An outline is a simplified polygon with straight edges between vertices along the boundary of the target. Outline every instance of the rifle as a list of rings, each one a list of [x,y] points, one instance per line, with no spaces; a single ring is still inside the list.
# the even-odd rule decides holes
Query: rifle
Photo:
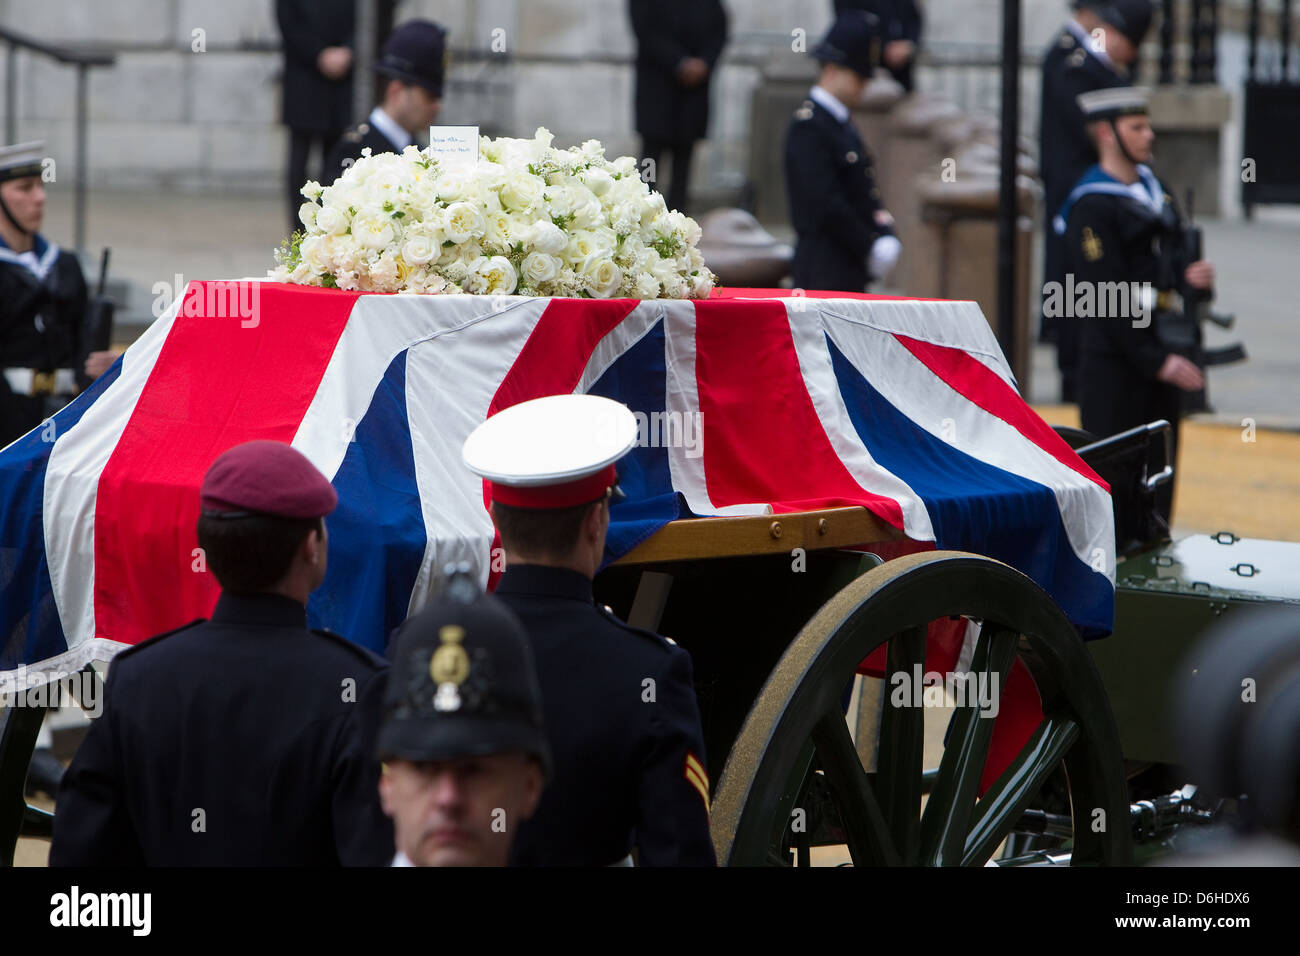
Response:
[[[110,258],[110,249],[106,247],[102,252],[100,270],[95,296],[90,301],[79,330],[77,356],[74,370],[78,384],[83,391],[92,381],[84,372],[85,361],[91,352],[107,350],[111,346],[114,319],[115,303],[104,293]]]

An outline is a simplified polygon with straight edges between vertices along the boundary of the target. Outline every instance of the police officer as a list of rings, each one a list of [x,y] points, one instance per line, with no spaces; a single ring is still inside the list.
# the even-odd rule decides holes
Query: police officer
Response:
[[[1043,57],[1040,108],[1040,167],[1044,185],[1044,285],[1065,279],[1064,252],[1060,236],[1053,230],[1053,220],[1071,188],[1098,157],[1076,100],[1079,95],[1094,90],[1125,85],[1152,18],[1151,0],[1076,0],[1074,12]],[[1077,402],[1078,326],[1050,315],[1044,310],[1039,337],[1057,344],[1057,363],[1061,374],[1062,401]]]
[[[901,247],[892,230],[893,219],[884,206],[876,181],[872,158],[851,120],[850,110],[861,98],[879,58],[881,36],[879,18],[857,10],[841,15],[812,54],[821,64],[821,77],[793,118],[785,142],[785,164],[790,213],[798,237],[793,264],[794,285],[803,289],[862,292],[869,282],[881,277],[894,265]]]
[[[402,151],[433,124],[440,110],[448,55],[446,30],[436,23],[426,20],[412,20],[399,25],[390,35],[373,67],[381,82],[380,103],[370,112],[368,121],[344,133],[332,151],[326,165],[326,175],[337,178],[362,155],[363,148],[369,147],[372,154]]]
[[[58,799],[50,860],[53,865],[384,865],[393,856],[392,827],[380,808],[374,742],[379,717],[382,659],[332,633],[307,629],[305,604],[326,573],[327,537],[323,520],[338,502],[331,484],[301,453],[277,441],[253,441],[230,448],[213,462],[201,484],[198,542],[222,590],[212,616],[120,652],[109,670],[103,715],[93,723],[67,771]]]
[[[31,430],[75,396],[77,388],[73,366],[77,353],[79,336],[88,306],[87,286],[78,259],[39,233],[47,197],[42,179],[44,142],[36,141],[0,148],[0,370],[0,448]]]
[[[521,828],[513,859],[521,865],[610,865],[627,862],[634,847],[640,865],[713,865],[715,858],[709,830],[709,783],[690,655],[660,635],[628,626],[593,600],[592,581],[602,562],[617,460],[636,443],[637,422],[627,407],[597,396],[562,394],[507,407],[478,427],[465,442],[463,456],[468,468],[488,480],[492,512],[508,564],[495,592],[522,620],[535,653],[554,772],[534,818]]]
[[[635,126],[641,137],[643,155],[652,161],[657,174],[666,153],[671,157],[671,181],[662,191],[670,209],[687,212],[690,164],[696,142],[707,136],[710,106],[710,84],[727,39],[728,18],[721,0],[629,0],[629,16],[637,44],[635,86]]]
[[[1124,316],[1081,316],[1072,320],[1081,329],[1080,406],[1082,428],[1101,438],[1163,417],[1172,424],[1175,461],[1184,393],[1198,391],[1205,385],[1202,373],[1188,356],[1178,353],[1160,333],[1183,318],[1179,288],[1213,289],[1214,268],[1207,260],[1189,261],[1177,204],[1149,167],[1154,139],[1145,91],[1132,88],[1113,88],[1080,95],[1079,102],[1100,155],[1100,162],[1088,169],[1068,197],[1054,226],[1064,234],[1066,268],[1076,288],[1087,282],[1099,305],[1106,283],[1124,283],[1143,299]],[[1168,523],[1172,513],[1173,484],[1166,484],[1157,491],[1157,504]]]
[[[834,0],[834,10],[837,15],[853,10],[861,10],[877,16],[881,21],[884,38],[882,53],[882,64],[905,91],[910,92],[914,89],[913,71],[921,36],[923,20],[916,0]]]
[[[542,702],[531,650],[519,619],[497,598],[483,594],[476,581],[454,577],[442,597],[405,622],[396,633],[392,667],[385,698],[385,720],[378,737],[377,754],[384,763],[379,788],[385,812],[393,819],[397,852],[393,866],[505,866],[519,826],[534,813],[542,792],[549,755],[542,719]]]

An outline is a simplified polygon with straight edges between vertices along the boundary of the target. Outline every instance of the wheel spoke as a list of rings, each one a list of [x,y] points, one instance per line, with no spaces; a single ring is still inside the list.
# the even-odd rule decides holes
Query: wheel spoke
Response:
[[[888,644],[886,681],[881,693],[886,695],[881,717],[876,779],[880,790],[880,802],[889,830],[894,836],[902,863],[911,864],[916,861],[919,844],[924,736],[924,713],[922,708],[892,706],[890,693],[895,672],[906,674],[909,682],[915,679],[915,669],[924,670],[927,628],[915,626],[894,636]]]
[[[843,715],[837,707],[822,716],[813,729],[813,739],[821,765],[844,824],[849,850],[855,865],[899,865],[900,859],[884,816],[869,783],[851,738]]]
[[[1081,733],[1078,726],[1073,720],[1048,718],[1039,725],[1023,750],[986,793],[977,806],[962,858],[962,866],[975,866],[984,863],[1011,830],[1026,808]]]
[[[979,701],[968,699],[965,703],[956,710],[936,781],[921,822],[921,845],[920,860],[923,865],[956,865],[962,858],[970,819],[996,719],[981,716]],[[971,681],[983,680],[1000,689],[1005,686],[1005,678],[1014,657],[1018,634],[999,625],[986,623],[981,629],[970,674]],[[992,683],[996,674],[997,684]]]

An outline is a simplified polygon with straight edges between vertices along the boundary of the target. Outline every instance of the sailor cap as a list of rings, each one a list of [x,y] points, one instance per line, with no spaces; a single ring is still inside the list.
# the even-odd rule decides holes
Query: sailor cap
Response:
[[[45,141],[31,141],[10,146],[0,147],[0,181],[4,181],[42,175]]]
[[[1149,94],[1145,88],[1131,87],[1113,87],[1086,92],[1075,98],[1087,121],[1106,120],[1125,115],[1146,115],[1149,111]]]
[[[610,488],[617,492],[615,463],[637,443],[638,428],[635,416],[624,404],[600,396],[565,393],[526,401],[498,412],[474,430],[463,444],[462,459],[470,470],[488,481],[491,500],[509,506],[538,509],[566,508],[599,500]]]

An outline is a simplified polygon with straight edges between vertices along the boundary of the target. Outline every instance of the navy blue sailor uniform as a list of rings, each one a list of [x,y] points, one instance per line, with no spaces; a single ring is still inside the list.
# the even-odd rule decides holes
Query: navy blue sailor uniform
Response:
[[[702,733],[689,653],[661,636],[629,626],[593,601],[591,580],[575,570],[535,565],[510,565],[494,592],[522,621],[534,652],[554,770],[534,817],[521,826],[511,860],[518,865],[609,865],[621,861],[635,846],[639,866],[714,865],[715,857],[709,829],[709,792]]]
[[[88,307],[87,286],[77,257],[37,233],[34,237],[33,256],[20,256],[0,241],[0,370],[0,448],[36,427],[58,406],[69,400],[77,388],[71,367],[75,359],[81,326]]]
[[[1171,423],[1176,458],[1183,397],[1180,389],[1155,378],[1169,353],[1181,351],[1161,337],[1180,316],[1181,304],[1178,296],[1189,261],[1183,236],[1183,224],[1176,202],[1148,166],[1138,165],[1139,182],[1123,185],[1094,164],[1072,190],[1053,225],[1064,240],[1066,270],[1073,275],[1076,287],[1088,282],[1099,305],[1101,283],[1126,283],[1130,289],[1150,288],[1155,299],[1147,303],[1149,323],[1132,315],[1072,318],[1080,330],[1080,411],[1082,428],[1101,438],[1162,418]],[[1166,484],[1157,492],[1157,500],[1166,518],[1171,514],[1173,484]]]
[[[241,596],[223,593],[210,619],[158,636],[117,655],[109,671],[103,714],[93,721],[69,768],[58,796],[50,858],[52,866],[288,865],[292,866],[385,865],[393,856],[392,826],[380,807],[377,793],[379,766],[373,756],[386,664],[380,657],[334,634],[308,630],[304,605],[273,593]]]
[[[785,141],[785,172],[791,219],[798,236],[793,263],[793,280],[796,287],[809,290],[862,292],[871,279],[867,261],[873,245],[880,237],[894,234],[891,227],[878,223],[874,216],[884,208],[871,154],[850,119],[842,122],[823,106],[809,98],[796,110]]]
[[[1061,237],[1053,230],[1053,221],[1070,191],[1088,168],[1098,160],[1096,148],[1087,133],[1084,115],[1076,100],[1079,95],[1095,90],[1122,86],[1127,82],[1112,62],[1102,57],[1067,26],[1063,28],[1043,58],[1040,110],[1040,170],[1044,187],[1044,283],[1063,281],[1066,273],[1064,248]],[[1077,327],[1044,314],[1041,331],[1044,338],[1053,338],[1057,341],[1059,367],[1067,400],[1073,400],[1075,395],[1079,345]]]

